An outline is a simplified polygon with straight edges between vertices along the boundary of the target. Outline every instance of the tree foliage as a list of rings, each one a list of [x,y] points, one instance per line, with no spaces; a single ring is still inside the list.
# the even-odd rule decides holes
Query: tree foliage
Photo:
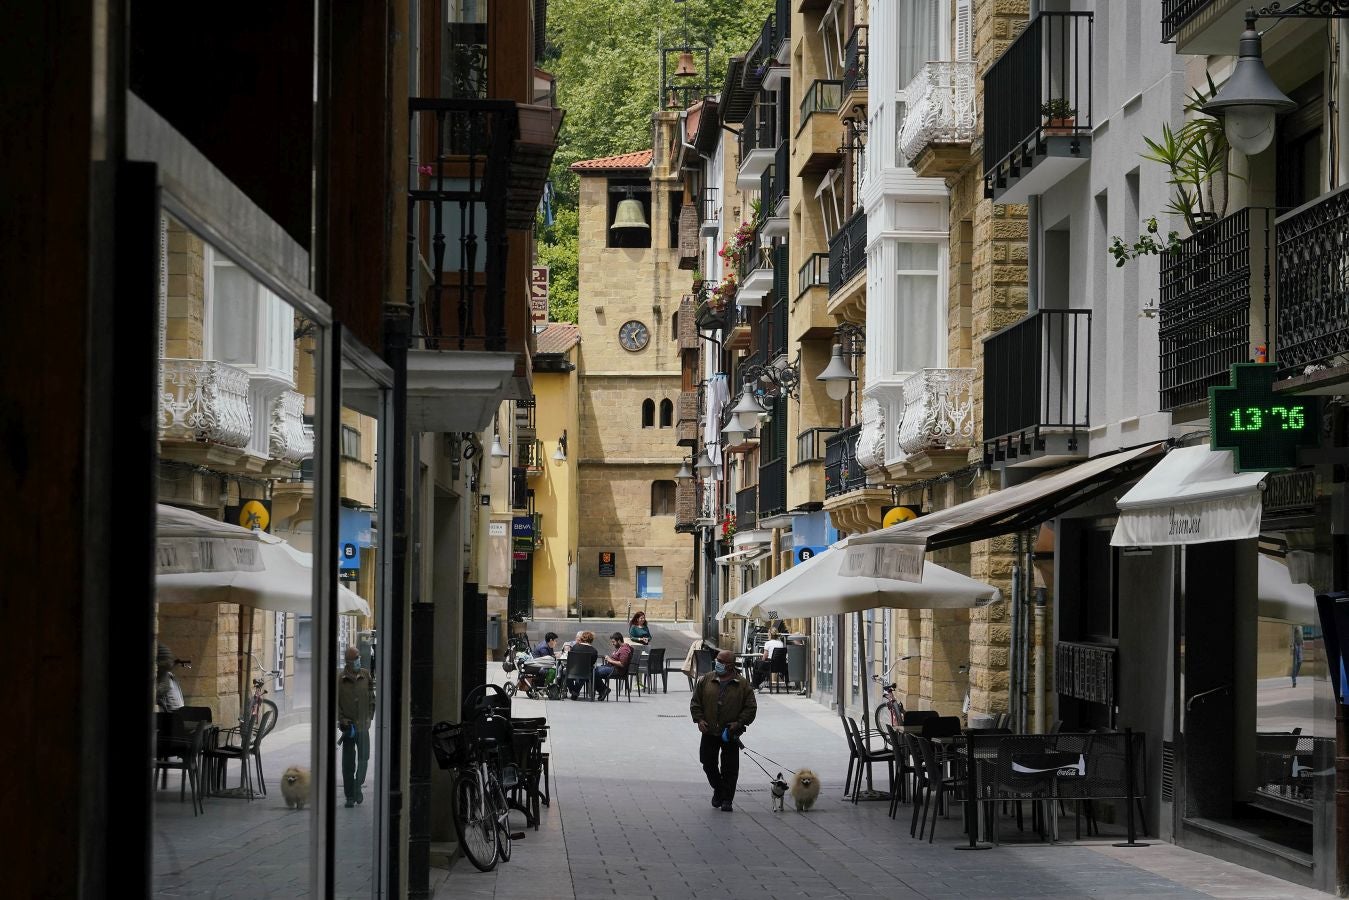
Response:
[[[551,266],[550,306],[553,320],[576,322],[577,286],[577,178],[567,167],[578,161],[650,148],[652,137],[652,115],[659,105],[661,47],[683,44],[686,13],[689,43],[711,48],[711,74],[705,79],[710,93],[720,92],[729,56],[748,52],[772,7],[771,0],[608,0],[550,0],[548,11],[548,44],[543,66],[557,77],[558,105],[567,111],[552,172],[555,195],[555,224],[540,229],[539,260]]]

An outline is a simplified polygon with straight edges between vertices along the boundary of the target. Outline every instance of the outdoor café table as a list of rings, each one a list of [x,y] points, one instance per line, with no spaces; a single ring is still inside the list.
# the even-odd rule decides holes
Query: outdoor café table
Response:
[[[751,678],[753,674],[753,664],[763,658],[761,653],[742,653],[738,655],[738,660],[742,671],[747,678]]]

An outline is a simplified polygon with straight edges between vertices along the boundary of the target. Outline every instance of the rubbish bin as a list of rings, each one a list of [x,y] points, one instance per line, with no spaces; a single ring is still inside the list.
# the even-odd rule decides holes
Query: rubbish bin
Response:
[[[787,660],[788,672],[787,676],[789,683],[798,684],[805,688],[808,675],[807,664],[807,649],[804,636],[801,636],[799,640],[790,641],[787,646]]]
[[[502,620],[500,615],[494,614],[488,615],[488,623],[486,635],[486,649],[495,651],[501,648],[502,644],[501,636],[502,632]]]

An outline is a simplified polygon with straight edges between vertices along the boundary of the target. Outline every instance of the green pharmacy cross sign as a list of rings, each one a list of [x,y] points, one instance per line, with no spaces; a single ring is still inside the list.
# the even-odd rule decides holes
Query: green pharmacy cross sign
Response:
[[[1240,363],[1231,365],[1230,386],[1209,388],[1210,445],[1213,450],[1231,450],[1234,454],[1234,472],[1269,471],[1296,467],[1298,448],[1313,447],[1317,444],[1317,410],[1315,398],[1277,393],[1273,388],[1276,366],[1271,363]]]

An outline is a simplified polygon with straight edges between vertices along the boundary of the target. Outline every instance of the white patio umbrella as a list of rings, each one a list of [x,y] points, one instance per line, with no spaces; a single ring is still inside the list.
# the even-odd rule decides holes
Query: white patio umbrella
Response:
[[[162,603],[233,603],[249,607],[306,615],[313,612],[312,555],[298,550],[285,541],[264,532],[241,528],[184,510],[160,506],[158,540],[161,561],[156,576],[156,599]],[[338,585],[338,613],[370,615],[369,604],[352,590]],[[222,561],[219,551],[228,551]]]
[[[718,614],[719,620],[733,614],[749,618],[785,619],[814,617],[857,612],[878,608],[921,609],[969,608],[1000,600],[1001,594],[996,588],[932,563],[925,565],[921,583],[874,577],[843,576],[839,572],[845,557],[841,543],[753,589],[725,606]]]

